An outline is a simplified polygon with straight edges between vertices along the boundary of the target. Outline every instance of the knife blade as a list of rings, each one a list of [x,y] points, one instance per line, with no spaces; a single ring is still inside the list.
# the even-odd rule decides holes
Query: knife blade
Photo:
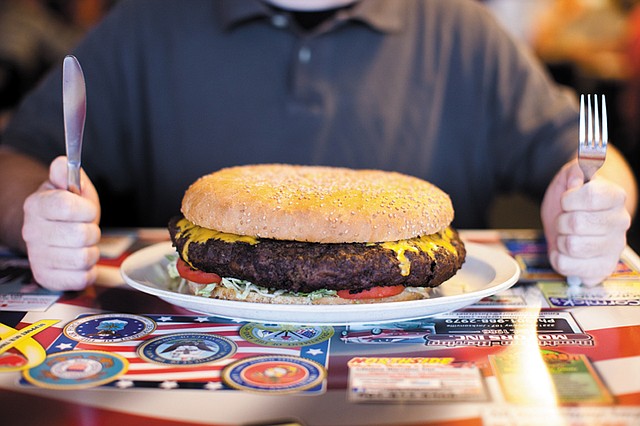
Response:
[[[68,55],[64,58],[63,65],[63,105],[64,127],[68,172],[67,190],[80,195],[81,188],[80,181],[81,154],[86,112],[86,92],[84,75],[80,65],[76,57],[72,55]]]

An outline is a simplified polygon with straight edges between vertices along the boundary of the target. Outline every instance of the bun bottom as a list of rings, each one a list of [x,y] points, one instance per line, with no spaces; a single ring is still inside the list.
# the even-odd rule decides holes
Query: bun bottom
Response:
[[[337,305],[385,303],[425,299],[430,298],[430,294],[431,288],[421,287],[407,287],[402,293],[388,297],[369,299],[345,299],[337,296],[331,297],[330,296],[313,299],[306,297],[289,295],[267,296],[252,292],[243,299],[239,299],[235,291],[225,287],[216,287],[211,293],[210,298],[224,300],[230,300],[254,303],[275,304],[316,305]],[[205,285],[189,282],[189,289],[194,294]]]

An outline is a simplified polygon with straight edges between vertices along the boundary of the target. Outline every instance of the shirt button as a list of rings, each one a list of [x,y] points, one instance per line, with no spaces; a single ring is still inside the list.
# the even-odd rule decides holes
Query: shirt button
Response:
[[[299,50],[298,54],[298,58],[300,62],[307,63],[310,61],[311,57],[311,52],[310,48],[307,47],[303,47]]]
[[[282,15],[276,15],[272,16],[271,21],[274,26],[278,28],[283,28],[287,26],[288,24],[288,20],[286,16]]]

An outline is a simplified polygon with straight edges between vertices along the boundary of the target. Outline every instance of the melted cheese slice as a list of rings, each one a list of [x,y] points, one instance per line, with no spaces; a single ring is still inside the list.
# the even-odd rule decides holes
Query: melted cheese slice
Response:
[[[192,267],[193,267],[189,259],[188,252],[189,245],[192,243],[204,243],[207,241],[212,239],[219,240],[229,243],[243,242],[249,244],[254,245],[258,243],[259,239],[255,237],[238,235],[230,233],[226,233],[215,230],[205,228],[194,224],[185,218],[181,218],[177,223],[178,231],[176,238],[187,238],[187,241],[183,247],[181,255],[182,259]]]
[[[444,230],[438,233],[399,241],[378,243],[383,248],[394,251],[399,264],[402,276],[408,276],[410,273],[411,261],[406,257],[406,252],[424,252],[433,257],[436,250],[440,247],[454,254],[458,253],[452,243],[453,232],[450,227]]]
[[[389,242],[375,243],[370,243],[367,245],[378,245],[385,249],[393,251],[397,258],[402,277],[410,275],[411,261],[406,257],[406,252],[415,252],[413,253],[425,252],[431,256],[433,256],[436,250],[440,247],[454,254],[458,253],[452,243],[453,231],[447,227],[444,231],[429,235],[417,237],[409,239]],[[224,242],[231,243],[241,242],[253,245],[260,243],[260,239],[256,237],[239,235],[230,233],[226,233],[215,230],[204,228],[194,224],[183,217],[177,224],[179,230],[176,238],[187,238],[187,241],[182,250],[181,256],[186,262],[192,266],[188,256],[188,248],[191,243],[204,243],[211,239],[220,240]]]

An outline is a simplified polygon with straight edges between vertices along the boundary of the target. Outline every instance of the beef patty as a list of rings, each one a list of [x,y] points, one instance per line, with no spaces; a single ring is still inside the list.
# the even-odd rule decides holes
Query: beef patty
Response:
[[[182,258],[196,268],[208,272],[213,272],[223,277],[231,277],[246,280],[263,287],[306,293],[321,289],[339,290],[348,289],[355,293],[372,287],[400,285],[418,287],[435,287],[454,275],[464,262],[466,251],[456,231],[449,229],[452,234],[450,244],[455,248],[455,252],[441,246],[429,251],[405,251],[405,256],[410,262],[410,274],[402,275],[396,252],[377,243],[317,243],[262,239],[256,244],[241,242],[228,242],[217,239],[211,239],[201,242],[189,238],[189,231],[183,232],[177,224],[184,217],[176,216],[169,221],[169,230],[173,244]],[[188,259],[184,259],[185,245],[188,251]]]

